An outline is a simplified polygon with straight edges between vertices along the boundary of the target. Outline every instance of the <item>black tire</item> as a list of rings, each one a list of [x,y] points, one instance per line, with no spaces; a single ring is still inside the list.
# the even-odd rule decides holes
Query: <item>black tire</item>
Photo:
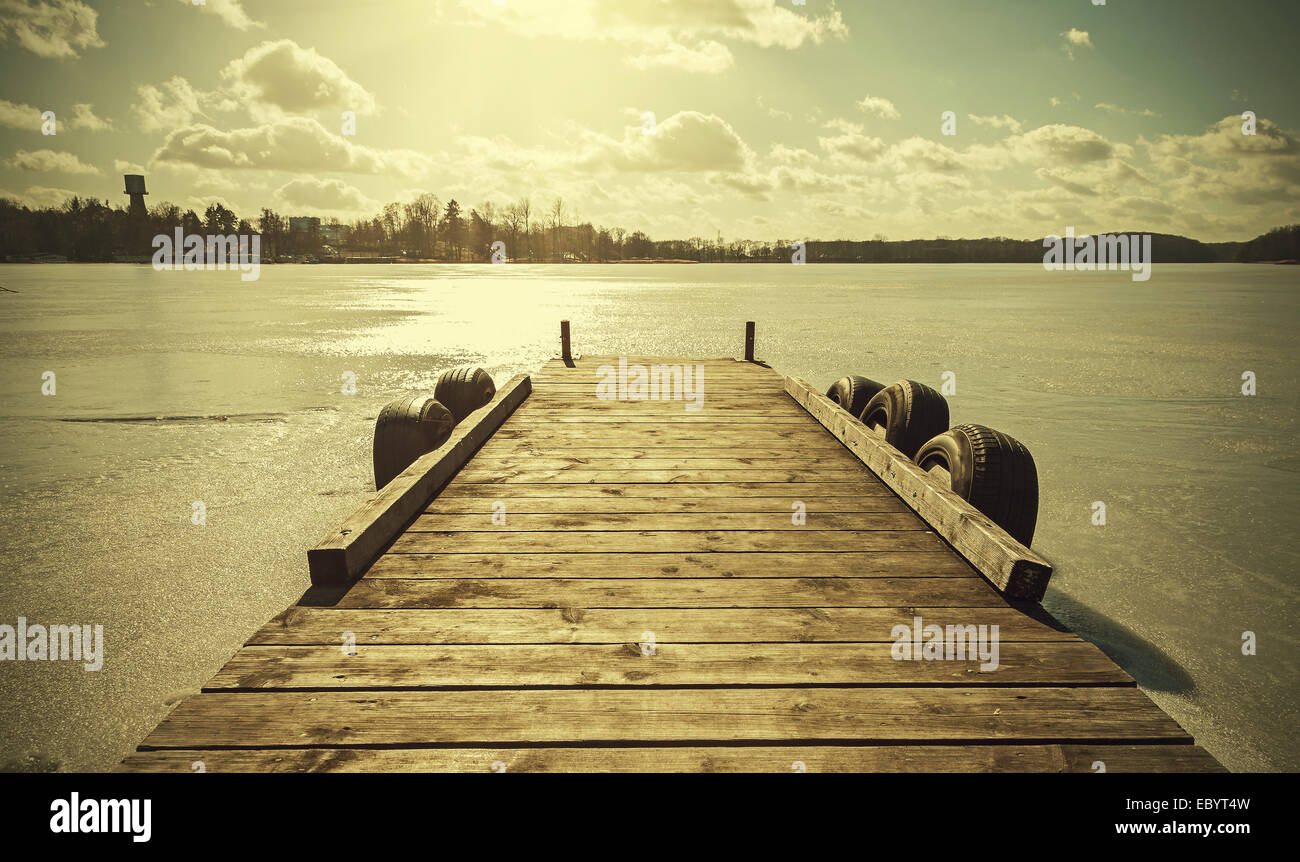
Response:
[[[471,413],[488,403],[494,397],[496,390],[492,378],[481,367],[463,366],[446,371],[439,377],[435,390],[434,397],[448,409],[458,423]]]
[[[436,400],[423,396],[413,396],[391,402],[382,409],[376,421],[373,444],[373,461],[376,489],[381,489],[423,455],[439,447],[449,438],[456,423],[450,411]]]
[[[878,425],[885,429],[885,440],[912,459],[923,444],[948,428],[949,414],[947,402],[936,390],[914,381],[903,380],[884,388],[870,399],[858,417],[867,426]]]
[[[1014,438],[990,428],[974,424],[963,424],[935,437],[922,446],[914,460],[926,471],[937,465],[947,469],[951,477],[951,490],[966,500],[1023,545],[1029,546],[1035,530],[1038,504],[1038,483],[1035,463],[1027,448]]]
[[[859,416],[866,405],[876,394],[885,388],[884,384],[856,375],[850,375],[842,378],[834,383],[826,392],[827,397],[855,417]]]

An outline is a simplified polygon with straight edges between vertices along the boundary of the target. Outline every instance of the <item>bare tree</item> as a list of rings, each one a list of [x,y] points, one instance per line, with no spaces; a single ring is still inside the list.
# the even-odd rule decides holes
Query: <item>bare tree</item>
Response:
[[[529,198],[526,196],[520,200],[518,204],[523,222],[523,232],[529,260],[532,257],[530,227],[531,209],[531,203]]]
[[[560,228],[563,222],[564,208],[564,204],[562,198],[557,196],[554,200],[550,209],[551,221],[553,232],[552,256],[558,259],[560,255],[559,248],[559,240]]]
[[[507,253],[514,257],[521,257],[521,251],[518,244],[520,232],[524,224],[524,212],[521,204],[517,202],[507,206],[502,216],[504,228],[509,238],[509,248]]]

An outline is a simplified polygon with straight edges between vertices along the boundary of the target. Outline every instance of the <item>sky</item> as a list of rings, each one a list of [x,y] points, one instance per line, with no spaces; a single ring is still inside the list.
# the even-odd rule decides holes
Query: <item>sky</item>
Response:
[[[646,231],[654,238],[841,239],[1010,236],[1125,230],[1182,234],[1206,241],[1245,240],[1278,225],[1300,222],[1300,4],[1291,0],[858,0],[263,0],[0,0],[0,195],[32,205],[58,204],[73,193],[124,204],[122,173],[145,173],[152,205],[165,201],[200,210],[216,200],[252,220],[265,205],[285,215],[319,215],[351,221],[429,191],[468,209],[530,197],[535,215],[562,197],[567,221]]]

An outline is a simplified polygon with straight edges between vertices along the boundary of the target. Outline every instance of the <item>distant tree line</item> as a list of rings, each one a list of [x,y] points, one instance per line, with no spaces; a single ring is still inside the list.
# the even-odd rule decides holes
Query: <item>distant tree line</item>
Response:
[[[406,203],[388,203],[375,217],[342,224],[336,219],[323,221],[319,229],[293,230],[289,219],[266,207],[251,222],[216,202],[201,214],[165,201],[155,205],[138,221],[123,206],[75,196],[56,207],[31,208],[0,197],[0,259],[27,259],[44,254],[91,262],[149,254],[151,237],[181,228],[185,234],[261,234],[264,260],[323,259],[358,257],[471,262],[491,260],[495,249],[508,260],[524,262],[601,262],[647,260],[675,260],[705,262],[791,262],[797,240],[760,241],[697,237],[654,241],[643,232],[598,226],[576,219],[560,197],[539,208],[526,197],[503,207],[488,202],[466,212],[458,201],[426,193]],[[879,234],[872,240],[805,241],[802,254],[807,262],[873,262],[1030,263],[1043,261],[1043,241],[1005,238],[955,239],[946,238],[889,241]],[[1181,236],[1153,233],[1154,262],[1300,260],[1300,224],[1274,229],[1248,242],[1204,243]]]

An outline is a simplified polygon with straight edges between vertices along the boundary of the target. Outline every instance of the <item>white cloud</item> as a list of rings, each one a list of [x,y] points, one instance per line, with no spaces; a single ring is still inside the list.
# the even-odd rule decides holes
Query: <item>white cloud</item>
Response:
[[[276,190],[275,195],[278,200],[291,207],[301,207],[309,210],[314,214],[322,212],[335,215],[372,213],[379,209],[379,204],[366,196],[354,187],[338,179],[321,179],[310,177],[292,179]]]
[[[734,62],[733,54],[724,44],[711,40],[705,40],[691,47],[668,38],[647,46],[645,50],[625,58],[628,65],[641,70],[657,67],[669,67],[688,72],[701,73],[718,73],[732,66]]]
[[[39,130],[42,124],[41,109],[29,105],[11,102],[7,100],[0,99],[0,126],[19,129]]]
[[[1202,209],[1207,200],[1225,200],[1240,205],[1289,204],[1300,197],[1300,138],[1264,117],[1257,118],[1255,135],[1242,134],[1243,121],[1239,115],[1229,115],[1200,135],[1163,135],[1153,142],[1139,139],[1154,169],[1162,175],[1162,187],[1170,199],[1194,209]]]
[[[930,138],[912,137],[891,146],[885,156],[886,160],[894,165],[895,172],[916,171],[923,173],[952,173],[964,169],[963,160],[955,150]]]
[[[382,174],[412,177],[424,174],[432,166],[427,156],[408,150],[381,150],[353,144],[345,138],[328,132],[318,121],[305,118],[286,118],[254,127],[226,131],[204,124],[189,125],[172,131],[151,158],[154,162],[178,164],[221,170],[282,170],[296,172],[335,172],[365,174]]]
[[[73,105],[73,116],[66,128],[90,131],[100,131],[111,130],[113,126],[111,121],[99,117],[94,113],[92,104],[87,103],[79,103]]]
[[[874,162],[882,156],[887,148],[883,140],[878,137],[866,136],[861,125],[838,119],[825,123],[826,127],[842,133],[834,136],[818,136],[818,143],[822,150],[839,157],[862,162]]]
[[[0,99],[0,126],[37,131],[43,126],[42,109],[33,106]],[[99,117],[94,114],[92,105],[87,103],[73,104],[72,116],[68,117],[56,111],[57,129],[96,131],[113,129],[111,121]]]
[[[1075,164],[1106,160],[1117,154],[1117,148],[1097,132],[1082,127],[1060,124],[1051,124],[1008,138],[1007,143],[1011,151],[1022,160]]]
[[[376,108],[374,96],[351,78],[335,63],[312,48],[303,48],[289,38],[276,41],[266,41],[250,49],[241,57],[228,64],[221,74],[237,101],[248,105],[252,114],[304,113],[323,109],[352,110],[359,114],[373,113]]]
[[[727,42],[790,49],[847,36],[848,30],[839,11],[833,7],[821,15],[807,14],[773,0],[711,0],[704,2],[649,0],[536,0],[526,3],[495,4],[484,0],[461,0],[461,10],[478,23],[505,28],[524,37],[614,42],[629,48],[625,61],[637,68],[670,67],[693,72],[717,73],[735,63]]]
[[[133,106],[141,130],[146,132],[167,131],[191,124],[197,118],[207,118],[209,110],[229,110],[234,104],[223,104],[219,97],[197,90],[183,76],[175,76],[160,85],[141,85],[137,87],[138,101]]]
[[[640,127],[628,127],[622,141],[595,135],[588,137],[594,149],[585,159],[588,164],[607,167],[622,171],[741,171],[750,164],[753,154],[729,123],[715,115],[683,110],[658,123],[653,134],[643,134]]]
[[[771,106],[766,105],[761,95],[757,96],[757,104],[770,118],[788,121],[793,121],[793,116],[790,112]]]
[[[1072,28],[1060,34],[1063,39],[1063,47],[1070,59],[1074,60],[1074,52],[1076,48],[1094,48],[1089,32]]]
[[[861,100],[856,103],[857,107],[865,113],[885,119],[898,119],[901,115],[895,106],[889,99],[867,95]]]
[[[1018,121],[1008,115],[980,115],[968,114],[968,118],[977,125],[986,127],[997,128],[1004,128],[1013,133],[1020,133],[1022,129],[1022,124]]]
[[[178,0],[181,4],[195,8],[205,13],[215,15],[234,29],[245,31],[253,27],[265,27],[264,23],[253,20],[242,7],[241,0],[205,0],[200,6],[194,6],[193,0]]]
[[[97,12],[79,0],[0,0],[0,41],[7,41],[11,36],[24,48],[40,57],[55,59],[77,57],[81,49],[105,46],[97,32]]]
[[[47,149],[33,151],[19,150],[6,163],[7,167],[36,172],[56,172],[72,174],[100,174],[100,169],[83,162],[72,153]]]
[[[65,202],[77,194],[67,189],[32,185],[28,187],[24,193],[14,193],[0,190],[0,198],[6,198],[15,201],[32,209],[60,207]]]
[[[1109,113],[1139,116],[1154,118],[1160,118],[1162,115],[1148,108],[1139,110],[1133,109],[1128,109],[1109,103],[1098,103],[1094,107]]]

